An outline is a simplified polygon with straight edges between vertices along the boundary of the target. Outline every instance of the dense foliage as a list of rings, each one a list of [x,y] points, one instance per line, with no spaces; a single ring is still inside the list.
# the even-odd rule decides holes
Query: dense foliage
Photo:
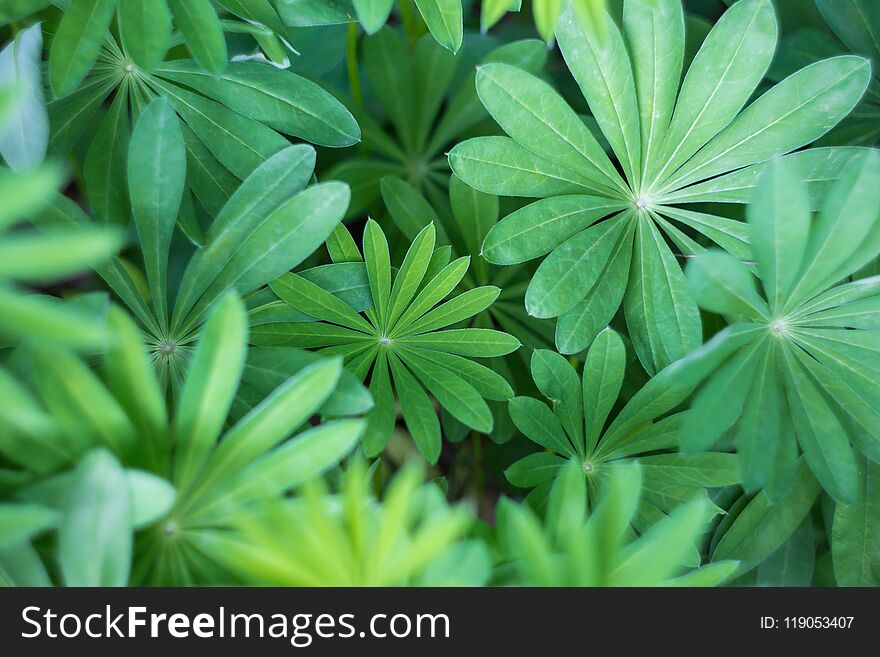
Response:
[[[5,585],[555,586],[880,585],[880,153],[880,3],[864,0],[1,0],[0,13],[0,580]]]

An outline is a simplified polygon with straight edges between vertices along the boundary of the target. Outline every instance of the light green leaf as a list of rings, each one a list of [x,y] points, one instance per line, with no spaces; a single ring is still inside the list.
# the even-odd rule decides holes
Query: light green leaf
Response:
[[[414,0],[431,33],[441,45],[455,53],[461,47],[463,35],[462,0]]]
[[[728,9],[714,26],[699,50],[684,79],[660,157],[662,164],[652,178],[658,182],[665,180],[736,117],[765,75],[774,54],[777,37],[777,23],[772,3],[768,0],[741,0]]]
[[[582,121],[567,104],[549,85],[519,68],[505,64],[487,64],[479,68],[476,77],[477,91],[484,106],[499,124],[517,143],[543,158],[571,169],[584,179],[584,184],[603,196],[619,197],[627,195],[627,189],[599,144]]]
[[[591,289],[608,263],[608,259],[627,228],[628,214],[623,214],[594,225],[568,239],[553,251],[539,266],[529,285],[525,297],[525,305],[530,315],[540,318],[556,317],[570,310],[583,298],[582,293]]]
[[[489,231],[482,246],[482,255],[492,263],[508,265],[521,263],[549,253],[567,240],[605,216],[625,207],[622,202],[610,201],[600,197],[576,195],[555,196],[532,203],[506,216]]]
[[[59,529],[59,559],[65,586],[125,586],[128,582],[132,552],[133,511],[126,473],[114,456],[102,449],[87,454],[76,468]]]
[[[598,18],[599,23],[586,25],[571,6],[565,9],[556,28],[560,48],[565,59],[603,133],[620,161],[627,178],[632,182],[640,180],[641,163],[640,144],[639,110],[630,58],[619,29],[608,12]]]
[[[247,343],[247,329],[245,312],[242,301],[230,291],[215,307],[204,327],[189,368],[174,419],[174,428],[177,444],[174,481],[178,491],[188,490],[202,469],[222,430],[243,369]]]
[[[538,198],[595,191],[584,177],[565,167],[545,159],[524,148],[511,139],[503,137],[478,137],[458,144],[449,152],[449,163],[454,173],[466,183],[478,190],[489,194]]]
[[[41,62],[42,42],[41,26],[37,24],[19,33],[13,41],[0,52],[0,87],[13,87],[15,95],[13,107],[0,118],[0,154],[8,166],[16,171],[32,170],[42,163],[47,151],[49,136],[49,123],[43,91]]]

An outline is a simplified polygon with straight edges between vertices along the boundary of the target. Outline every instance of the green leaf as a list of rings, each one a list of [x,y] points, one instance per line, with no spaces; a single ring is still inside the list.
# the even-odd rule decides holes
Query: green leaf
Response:
[[[340,379],[342,368],[340,359],[326,359],[318,361],[285,380],[253,408],[228,431],[211,457],[193,491],[192,497],[214,490],[218,492],[256,459],[275,447],[304,425],[331,395]]]
[[[580,452],[582,447],[584,411],[581,384],[576,372],[565,358],[550,350],[536,350],[532,353],[530,364],[532,376],[539,391],[551,402],[553,410],[560,420],[576,449]]]
[[[743,263],[726,253],[718,251],[710,251],[693,258],[688,265],[687,274],[688,287],[695,301],[704,309],[721,314],[755,320],[769,318],[769,312],[764,301],[757,293],[755,277]],[[773,257],[776,253],[771,253],[766,268],[773,268],[774,262]],[[762,276],[762,280],[769,280]],[[772,244],[769,248],[775,248]],[[760,204],[755,207],[761,208]]]
[[[389,310],[391,289],[391,267],[388,243],[384,233],[378,223],[372,220],[368,220],[363,237],[363,252],[373,300],[374,308],[380,324],[385,325]]]
[[[57,512],[52,509],[32,504],[16,504],[0,503],[0,550],[4,550],[29,540],[57,526],[59,520]]]
[[[127,170],[128,166],[131,133],[128,112],[128,93],[123,89],[118,92],[105,115],[87,153],[84,165],[84,174],[89,201],[96,216],[101,222],[122,225],[127,225],[130,219],[129,187]]]
[[[746,572],[762,562],[779,548],[793,533],[813,506],[821,488],[806,463],[801,463],[797,470],[794,480],[788,491],[782,498],[771,504],[764,492],[760,493],[749,502],[725,533],[712,554],[712,561],[735,559],[740,561],[740,572]]]
[[[735,485],[740,482],[737,464],[737,455],[718,452],[710,452],[690,455],[682,454],[659,454],[639,457],[645,479],[654,481],[663,480],[679,486],[688,486],[714,488]]]
[[[177,326],[180,322],[214,280],[222,274],[224,266],[232,259],[243,242],[275,213],[291,196],[304,189],[313,172],[316,152],[307,145],[290,146],[269,159],[252,173],[238,188],[207,231],[207,244],[191,260],[183,277],[175,306],[174,317]]]
[[[484,357],[488,358],[506,355],[518,349],[521,345],[516,338],[508,334],[491,329],[465,328],[467,329],[451,329],[400,338],[400,342],[410,346],[418,346],[470,357]]]
[[[858,494],[850,505],[836,505],[833,518],[831,544],[835,578],[839,586],[880,586],[880,484],[880,465],[865,457],[861,456],[857,458],[859,474]]]
[[[680,506],[667,516],[652,526],[634,542],[623,549],[618,558],[618,562],[610,577],[614,584],[620,586],[634,585],[642,581],[658,578],[662,580],[679,573],[694,547],[694,536],[698,534],[705,521],[706,502],[699,498]]]
[[[270,284],[271,289],[284,301],[294,308],[314,317],[369,334],[374,332],[373,327],[349,306],[332,294],[302,277],[292,273],[287,273]]]
[[[586,25],[580,18],[575,9],[569,6],[564,10],[556,29],[559,45],[566,62],[589,105],[592,113],[630,181],[640,180],[641,167],[639,110],[633,73],[628,52],[619,29],[607,11],[597,18],[598,23]]]
[[[796,357],[791,348],[785,348],[783,352],[785,367],[785,387],[798,439],[806,460],[816,477],[830,495],[841,504],[850,504],[857,497],[858,475],[855,460],[845,430],[812,381],[808,378],[798,360],[810,357],[798,353]]]
[[[811,148],[787,155],[781,158],[808,186],[811,210],[818,210],[830,189],[838,179],[849,162],[866,154],[867,149],[852,147],[834,147],[832,148]],[[746,203],[751,201],[760,175],[771,165],[768,161],[747,167],[677,191],[664,194],[661,199],[663,203],[693,203],[697,202]]]
[[[552,43],[554,31],[555,27],[563,8],[563,0],[534,0],[532,10],[536,27],[543,40],[548,44]]]
[[[189,60],[177,60],[163,65],[158,72],[162,77],[191,87],[244,116],[282,132],[322,146],[337,147],[350,146],[360,141],[361,134],[357,122],[347,109],[329,93],[313,82],[290,71],[284,71],[269,65],[250,62],[230,62],[221,76],[212,75]]]
[[[671,119],[681,74],[685,44],[685,24],[682,4],[677,0],[628,0],[624,5],[623,26],[632,61],[633,73],[637,95],[641,134],[641,149],[643,180],[656,168],[658,155]]]
[[[818,62],[791,75],[755,101],[738,116],[678,172],[668,184],[666,188],[679,188],[697,181],[785,154],[815,141],[849,114],[862,97],[870,78],[869,62],[857,57],[844,56]]]
[[[395,0],[353,0],[354,9],[357,13],[357,17],[365,31],[369,34],[373,34],[383,27],[387,21]]]
[[[522,458],[514,463],[505,470],[505,476],[512,485],[524,488],[531,488],[554,478],[567,461],[558,455],[543,452],[539,452]]]
[[[653,221],[641,219],[637,226],[629,280],[624,299],[624,310],[634,347],[641,363],[649,373],[654,373],[698,347],[701,342],[701,324],[697,305],[686,290],[686,283],[680,267]]]
[[[414,0],[431,33],[440,44],[454,53],[461,47],[463,35],[462,0]]]
[[[223,427],[243,370],[247,341],[247,328],[244,306],[236,295],[230,292],[217,304],[205,325],[194,353],[174,419],[174,430],[177,441],[177,448],[174,480],[178,491],[187,490],[201,471]]]
[[[410,367],[416,376],[441,405],[457,419],[475,430],[485,433],[491,432],[493,427],[493,417],[488,406],[476,389],[456,374],[435,364],[419,355],[413,349],[400,353],[401,360]]]
[[[752,202],[747,210],[750,242],[754,251],[758,269],[772,314],[780,310],[800,270],[807,246],[811,222],[811,217],[806,185],[784,164],[784,160],[776,160],[763,173]]]
[[[217,75],[222,74],[227,64],[227,54],[226,43],[221,24],[209,0],[166,0],[176,23],[184,38],[187,46],[195,59],[199,61],[208,71]]]
[[[764,486],[769,481],[775,455],[781,443],[780,436],[783,426],[780,416],[788,411],[779,370],[778,349],[772,345],[759,360],[736,432],[736,443],[743,486],[747,492],[753,492]]]
[[[484,286],[469,290],[433,309],[411,324],[405,327],[400,326],[400,333],[393,333],[402,337],[413,335],[423,334],[461,322],[478,314],[490,306],[498,297],[500,289],[493,286]]]
[[[480,10],[480,28],[481,32],[485,33],[499,20],[509,11],[520,11],[522,0],[485,0],[481,3]]]
[[[558,317],[572,308],[583,298],[582,294],[594,285],[604,269],[615,246],[625,232],[629,215],[623,214],[594,225],[568,239],[553,251],[539,266],[525,294],[525,306],[530,315],[540,318]]]
[[[395,399],[392,391],[389,370],[387,355],[384,350],[379,350],[373,366],[369,388],[370,393],[375,403],[373,410],[367,415],[367,426],[364,433],[363,445],[367,456],[374,456],[380,453],[388,442],[394,429],[396,412],[395,407]]]
[[[576,452],[565,433],[558,417],[543,403],[529,397],[516,397],[510,400],[509,410],[511,418],[518,429],[522,432],[525,437],[539,445],[567,457],[575,456]]]
[[[0,118],[0,154],[8,166],[15,171],[32,170],[42,163],[47,151],[49,135],[49,122],[43,92],[41,63],[42,41],[41,25],[37,24],[20,32],[13,41],[0,52],[0,87],[12,86],[15,90],[14,106]]]
[[[412,347],[398,347],[400,353],[414,353],[427,359],[459,376],[476,389],[484,398],[499,401],[507,401],[514,395],[513,391],[506,379],[494,370],[481,364],[463,357],[435,350]]]
[[[584,181],[584,185],[605,196],[619,197],[627,194],[627,189],[599,144],[582,121],[567,104],[549,85],[519,68],[505,64],[488,64],[480,67],[476,76],[477,91],[484,106],[499,124],[517,143],[543,158],[571,169]]]
[[[393,327],[410,303],[420,288],[430,263],[434,249],[435,239],[435,232],[433,224],[429,224],[419,232],[413,241],[396,276],[391,290],[387,323],[388,327]],[[424,322],[425,318],[419,321]]]
[[[852,51],[870,56],[874,68],[880,60],[880,48],[877,27],[880,16],[877,5],[867,0],[846,0],[842,2],[831,2],[827,0],[816,0],[816,5],[822,16],[835,33]]]
[[[787,541],[765,560],[757,569],[758,586],[785,587],[803,587],[810,586],[814,572],[816,550],[813,525],[811,520],[808,516],[798,527]]]
[[[129,150],[128,167],[128,179],[134,220],[143,252],[146,271],[155,308],[162,326],[167,326],[167,264],[170,245],[185,185],[186,171],[186,157],[185,148],[177,117],[170,102],[163,98],[158,98],[147,107],[135,126]]]
[[[325,472],[339,463],[355,446],[363,433],[365,425],[363,420],[348,419],[332,421],[310,429],[259,459],[239,473],[227,494],[242,499],[259,499],[263,497],[274,497],[288,491]]]
[[[167,3],[153,0],[119,0],[117,16],[123,49],[139,67],[149,72],[153,71],[163,60],[171,42],[172,30],[172,18]]]
[[[211,265],[219,270],[189,314],[191,324],[197,318],[218,298],[228,290],[233,289],[244,295],[277,278],[303,261],[323,243],[343,217],[350,197],[348,187],[340,182],[327,182],[309,187],[266,214],[248,215],[245,221],[253,227],[248,231],[241,223],[216,238],[217,250],[212,252],[213,239],[209,236],[209,243],[204,252],[218,258]],[[236,235],[243,235],[237,243],[233,241]]]
[[[363,58],[364,70],[376,94],[381,100],[396,130],[400,141],[406,146],[411,146],[415,138],[416,105],[410,56],[404,39],[394,30],[389,27],[385,27],[364,41]]]
[[[60,97],[65,96],[77,89],[95,64],[105,37],[109,29],[117,4],[117,0],[71,0],[63,15],[52,43],[49,56],[49,79],[56,96]]]
[[[684,79],[660,157],[661,165],[653,178],[659,182],[667,178],[734,119],[748,100],[767,71],[774,53],[777,39],[777,23],[772,3],[768,0],[742,0],[728,9],[714,26],[699,50]]]
[[[705,386],[697,393],[685,418],[681,433],[680,448],[683,453],[692,454],[710,449],[739,418],[753,382],[755,370],[769,345],[766,338],[757,347],[743,350],[736,354],[715,372]]]
[[[65,506],[59,530],[59,559],[65,586],[125,586],[128,582],[132,552],[133,512],[126,473],[115,457],[102,449],[87,454],[77,466]]]
[[[382,198],[395,225],[408,240],[414,240],[420,231],[432,222],[441,237],[445,237],[437,214],[426,199],[411,185],[400,178],[392,177],[384,177],[380,184]],[[449,241],[443,239],[439,241]]]
[[[797,304],[851,273],[853,268],[851,258],[875,228],[880,214],[880,154],[873,150],[866,150],[844,168],[839,179],[829,191],[816,222],[812,227],[802,267],[791,294],[785,305],[785,310],[791,310]]]
[[[148,82],[158,93],[168,97],[187,124],[219,162],[238,178],[243,180],[268,159],[291,145],[286,139],[270,128],[205,97],[185,90],[175,85],[162,81],[157,77],[151,77]]]
[[[633,249],[632,241],[634,229],[630,228],[618,242],[614,250],[609,256],[607,264],[592,287],[582,301],[568,312],[559,317],[555,334],[555,341],[560,353],[567,354],[578,353],[589,346],[600,332],[606,328],[618,310],[624,297],[630,270],[630,265]]]
[[[439,457],[441,448],[440,424],[435,410],[430,400],[422,387],[394,353],[389,353],[389,362],[394,385],[401,405],[404,421],[415,443],[423,457],[430,463],[435,463]]]
[[[623,342],[618,334],[609,327],[599,333],[589,350],[584,363],[582,388],[583,392],[583,405],[586,421],[586,429],[587,453],[592,453],[596,447],[603,428],[610,412],[617,400],[624,378],[626,362],[626,354]]]
[[[545,159],[524,148],[511,139],[503,137],[477,137],[458,144],[449,152],[449,164],[455,174],[471,187],[489,194],[538,198],[595,191],[584,177],[565,167]]]
[[[174,488],[167,481],[149,473],[137,470],[126,470],[126,475],[131,503],[132,525],[135,529],[143,528],[152,524],[166,516],[173,506],[175,501],[176,495]]]
[[[120,234],[115,230],[89,226],[84,226],[71,230],[56,228],[47,228],[39,233],[29,231],[3,238],[0,242],[0,279],[37,283],[49,283],[61,277],[78,274],[90,265],[106,259],[121,244]]]
[[[155,371],[143,343],[140,331],[128,315],[118,308],[112,306],[108,312],[107,322],[115,337],[108,348],[105,362],[107,385],[138,430],[143,440],[147,441],[146,450],[150,452],[150,457],[146,462],[152,466],[161,465],[157,455],[156,448],[167,449],[167,414],[164,397],[155,375]]]

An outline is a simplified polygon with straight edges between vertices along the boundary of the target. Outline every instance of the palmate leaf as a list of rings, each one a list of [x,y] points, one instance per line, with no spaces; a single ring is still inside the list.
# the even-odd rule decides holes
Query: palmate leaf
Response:
[[[509,379],[528,380],[529,350],[537,348],[550,348],[553,342],[552,327],[549,323],[527,315],[523,310],[525,286],[519,282],[527,266],[500,269],[489,264],[481,252],[484,238],[497,223],[499,211],[497,198],[469,187],[453,175],[449,182],[449,202],[451,220],[447,229],[437,229],[437,243],[449,241],[455,253],[468,254],[472,266],[452,284],[466,292],[453,303],[445,304],[417,321],[416,327],[424,331],[426,322],[437,320],[455,310],[454,322],[466,320],[468,328],[494,328],[513,335],[528,349],[519,350],[502,360],[487,361],[493,372],[473,372],[476,378],[494,382],[486,390],[495,389],[494,396],[486,395],[489,400],[505,401],[513,394],[508,391],[500,395],[499,374]],[[443,227],[437,210],[409,183],[397,178],[387,178],[382,181],[382,195],[391,219],[405,236],[412,237],[430,223]],[[494,420],[490,438],[497,442],[505,442],[511,438],[515,430],[508,416],[506,405],[490,403]],[[446,413],[443,417],[447,437],[454,441],[464,437],[466,429],[462,424],[457,430]],[[483,306],[490,295],[496,297],[489,306],[473,315],[473,308]],[[459,359],[453,367],[458,370],[475,365]],[[533,236],[536,241],[542,235],[539,229]],[[413,314],[412,309],[407,309],[407,317]]]
[[[880,400],[866,380],[877,373],[876,289],[871,279],[840,284],[880,252],[876,232],[880,215],[880,155],[869,151],[854,159],[840,174],[815,219],[811,218],[805,186],[785,166],[783,158],[770,166],[757,186],[755,203],[748,210],[748,220],[758,264],[754,272],[728,255],[708,254],[694,258],[688,269],[688,280],[700,306],[763,329],[709,378],[693,404],[700,409],[683,428],[682,449],[704,449],[732,427],[740,449],[740,463],[747,488],[753,490],[764,485],[771,500],[784,495],[794,474],[798,450],[784,440],[792,432],[796,437],[805,461],[823,488],[842,506],[854,502],[858,494],[858,470],[853,448],[875,459],[880,441],[875,420]],[[754,274],[758,276],[764,297],[756,291]]]
[[[503,356],[519,348],[519,340],[495,329],[451,328],[486,310],[498,296],[498,289],[490,286],[476,287],[442,304],[466,273],[468,261],[465,257],[431,271],[435,256],[435,229],[431,223],[417,234],[397,271],[392,269],[387,240],[379,225],[370,219],[364,231],[363,255],[373,306],[362,314],[324,289],[295,274],[287,274],[271,284],[272,289],[289,307],[321,320],[316,323],[279,322],[252,326],[251,340],[255,345],[319,348],[321,353],[343,355],[350,371],[367,381],[376,406],[370,411],[364,445],[369,456],[380,453],[388,441],[394,423],[396,398],[402,402],[404,421],[422,455],[432,463],[439,457],[441,442],[440,427],[428,393],[457,420],[474,429],[488,433],[493,429],[493,418],[485,399],[506,398],[513,391],[495,372],[468,359]]]
[[[676,454],[683,414],[675,412],[693,390],[696,380],[671,368],[661,373],[630,400],[609,423],[608,418],[620,392],[626,363],[623,341],[613,330],[605,329],[596,339],[587,354],[581,381],[573,367],[560,355],[550,351],[535,350],[532,357],[532,371],[537,387],[550,402],[551,406],[529,397],[517,397],[510,401],[510,413],[514,423],[525,436],[548,451],[534,453],[512,464],[505,472],[509,481],[516,486],[531,488],[563,476],[569,462],[575,462],[587,487],[587,502],[591,508],[602,503],[605,483],[610,474],[627,463],[637,460],[642,463],[642,493],[632,522],[640,532],[654,523],[654,519],[670,513],[683,501],[705,493],[704,489],[735,485],[739,480],[735,455],[721,452],[687,455]],[[720,359],[710,352],[703,363],[688,363],[686,369],[705,368]],[[678,388],[662,383],[668,378],[677,379]],[[539,488],[530,497],[540,505]]]
[[[794,73],[745,107],[767,70],[776,47],[777,27],[771,0],[745,0],[735,3],[709,32],[679,85],[685,50],[685,21],[679,0],[625,0],[622,32],[608,13],[597,21],[584,21],[572,7],[564,10],[556,29],[561,51],[620,167],[622,179],[588,128],[549,85],[518,69],[498,63],[479,69],[476,87],[483,105],[509,137],[480,137],[460,143],[449,154],[450,167],[466,184],[486,193],[540,199],[503,218],[486,236],[483,250],[489,260],[501,265],[546,257],[529,284],[530,312],[542,317],[559,317],[555,345],[566,353],[582,352],[616,313],[621,303],[638,357],[650,375],[700,346],[701,328],[696,304],[685,288],[676,255],[695,255],[713,242],[741,260],[751,258],[745,227],[725,217],[688,210],[677,206],[705,201],[747,203],[758,177],[772,158],[783,155],[810,189],[809,207],[814,208],[846,163],[861,153],[856,149],[817,149],[788,154],[819,139],[857,105],[868,84],[871,68],[863,58],[848,56],[825,59]]]
[[[448,165],[444,150],[483,122],[486,115],[479,102],[473,83],[473,66],[482,62],[500,61],[537,73],[546,61],[547,49],[536,39],[523,39],[492,49],[495,43],[487,39],[471,39],[454,55],[427,34],[410,47],[402,34],[390,27],[385,27],[363,40],[363,71],[376,100],[384,110],[388,125],[380,124],[374,113],[352,107],[362,129],[364,147],[373,157],[359,155],[342,161],[328,170],[327,176],[348,182],[355,191],[349,217],[359,216],[373,205],[380,195],[380,184],[384,178],[397,177],[408,183],[427,200],[436,213],[445,219],[450,215],[448,199]],[[413,231],[404,233],[409,240],[415,236]],[[382,189],[383,196],[395,191]]]
[[[193,347],[209,308],[230,289],[242,294],[252,293],[301,263],[327,239],[341,219],[348,204],[349,192],[343,183],[331,182],[305,187],[313,173],[315,151],[308,145],[289,146],[260,165],[234,192],[206,232],[203,245],[188,261],[173,299],[165,292],[164,279],[169,267],[168,248],[183,182],[181,141],[173,137],[177,119],[167,99],[155,100],[138,125],[130,156],[131,199],[153,299],[145,298],[127,269],[118,260],[95,270],[132,311],[147,331],[151,354],[164,380],[171,383],[175,392],[180,390]],[[93,221],[70,200],[59,199],[44,212],[39,224],[47,230],[60,226],[88,229]],[[270,294],[256,300],[252,313],[265,319],[279,303],[277,298]],[[329,288],[345,287],[339,281],[349,270],[335,274],[326,270],[315,272],[313,278]],[[166,179],[168,183],[150,183],[152,177]]]
[[[331,410],[337,387],[348,401],[361,399],[361,409],[370,407],[367,391],[351,377],[342,384],[343,362],[288,350],[274,353],[276,372],[244,376],[258,393],[228,421],[229,410],[239,384],[246,347],[246,314],[242,302],[231,293],[217,303],[196,346],[181,399],[172,415],[167,413],[161,387],[139,330],[121,308],[110,308],[109,318],[116,340],[96,373],[69,351],[44,345],[19,350],[15,358],[17,372],[33,393],[18,389],[14,379],[0,376],[4,391],[1,454],[30,472],[12,492],[20,514],[35,506],[46,510],[41,519],[32,512],[27,536],[17,538],[17,544],[58,527],[62,581],[72,585],[125,585],[130,582],[177,584],[226,580],[233,576],[195,547],[225,530],[240,507],[280,496],[335,465],[353,449],[364,429],[364,421],[354,416],[309,427],[311,416]],[[42,436],[52,460],[20,459],[23,446],[32,451]],[[12,534],[0,527],[0,543]],[[20,406],[13,414],[6,406],[14,401]],[[3,552],[0,567],[5,573],[7,554]]]
[[[215,535],[211,540],[202,542],[200,548],[248,581],[272,585],[301,586],[484,585],[489,576],[490,562],[485,545],[478,541],[463,539],[473,519],[463,506],[450,506],[434,483],[421,484],[419,469],[410,466],[397,473],[380,500],[375,497],[367,469],[362,462],[357,461],[343,473],[339,493],[330,493],[321,481],[311,482],[299,497],[267,508],[260,514],[244,513],[239,515],[235,532]]]
[[[715,586],[729,578],[738,567],[735,561],[720,562],[699,568],[700,562],[692,563],[694,547],[707,521],[705,499],[690,499],[635,538],[629,529],[636,519],[640,490],[644,484],[642,469],[637,463],[621,464],[609,470],[599,503],[591,508],[587,503],[587,485],[577,463],[567,463],[552,486],[543,524],[526,505],[517,505],[505,499],[499,506],[497,522],[503,557],[510,560],[514,575],[510,583],[526,583],[548,586]]]
[[[128,220],[126,158],[132,125],[155,97],[165,96],[180,116],[187,156],[186,189],[178,222],[192,242],[202,245],[202,225],[214,218],[239,184],[267,159],[290,145],[282,133],[329,147],[348,146],[360,140],[360,129],[351,114],[328,91],[289,70],[254,61],[234,61],[218,73],[204,70],[203,63],[195,60],[154,61],[146,67],[134,61],[123,39],[120,44],[113,34],[108,34],[98,55],[98,63],[78,89],[49,103],[50,128],[49,153],[63,158],[79,143],[87,152],[85,175],[88,199],[101,220],[124,224]],[[115,92],[110,109],[101,117],[99,107]],[[249,17],[253,12],[236,6],[232,9]],[[136,28],[120,30],[123,38]],[[208,3],[209,14],[216,20],[213,7]],[[148,15],[135,11],[138,21]]]

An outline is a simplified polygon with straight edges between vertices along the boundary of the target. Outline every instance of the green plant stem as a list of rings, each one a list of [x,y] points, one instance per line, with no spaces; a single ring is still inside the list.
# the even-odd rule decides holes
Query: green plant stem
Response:
[[[357,106],[362,107],[362,90],[360,80],[359,64],[357,51],[358,27],[358,23],[352,23],[348,25],[346,55],[346,62],[349,85],[351,90],[352,98]]]
[[[476,432],[471,432],[474,457],[474,467],[475,473],[474,477],[477,499],[477,506],[478,514],[482,516],[486,506],[486,485],[485,474],[483,469],[484,461],[483,447],[480,434]]]
[[[409,42],[412,43],[416,40],[416,25],[415,23],[411,0],[399,0],[400,11],[405,33]]]

